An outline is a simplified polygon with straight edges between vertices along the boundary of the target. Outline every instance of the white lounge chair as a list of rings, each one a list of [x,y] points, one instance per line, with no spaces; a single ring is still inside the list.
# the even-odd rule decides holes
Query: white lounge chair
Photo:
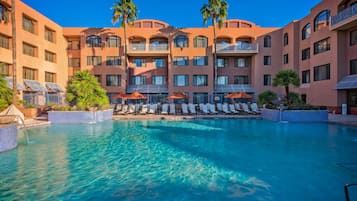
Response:
[[[122,110],[117,113],[123,115],[126,114],[128,111],[128,107],[130,106],[126,105],[123,105],[122,108]]]
[[[169,105],[168,104],[164,104],[162,105],[161,114],[166,114],[167,116],[168,112],[168,109]]]
[[[188,110],[188,105],[185,103],[183,103],[181,104],[182,114],[188,114],[189,113]]]
[[[157,104],[151,104],[149,105],[149,109],[148,113],[151,114],[155,114],[157,110]]]
[[[126,113],[130,114],[134,114],[135,112],[135,105],[131,104],[129,104],[128,108],[128,112]]]
[[[231,113],[238,114],[239,113],[235,108],[234,104],[229,104],[229,110]]]
[[[223,103],[217,103],[217,109],[220,113],[221,112],[223,111],[222,104]]]
[[[205,114],[209,114],[208,105],[209,104],[203,104],[201,105],[200,103],[200,110]]]
[[[234,105],[236,110],[240,112],[244,112],[243,111],[242,107],[240,103],[235,103]]]
[[[244,112],[249,114],[253,114],[254,113],[250,110],[249,109],[248,105],[246,103],[242,103],[242,107]]]
[[[172,102],[169,106],[169,113],[172,114],[176,114],[176,110],[174,102],[173,104]]]
[[[215,108],[215,105],[213,104],[208,104],[208,108],[210,112],[210,113],[215,114],[217,114],[218,113]]]
[[[261,110],[259,110],[258,105],[255,103],[253,103],[249,106],[251,106],[252,112],[254,112],[256,114],[261,114]]]
[[[187,105],[189,106],[189,110],[191,114],[197,114],[195,107],[196,106],[190,103]]]
[[[222,111],[226,114],[230,114],[231,113],[228,109],[228,103],[227,105],[226,103],[222,105]]]
[[[142,105],[141,109],[140,114],[147,114],[148,112],[148,105],[144,104],[145,105]]]

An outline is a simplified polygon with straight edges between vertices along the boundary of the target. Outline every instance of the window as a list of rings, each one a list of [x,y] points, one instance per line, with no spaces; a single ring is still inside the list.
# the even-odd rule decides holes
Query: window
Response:
[[[188,64],[188,57],[184,56],[180,56],[182,57],[174,57],[174,65],[177,66],[187,66]]]
[[[179,48],[188,47],[188,39],[187,37],[183,35],[178,35],[180,36],[175,37],[174,42],[176,48]]]
[[[316,16],[316,18],[314,20],[314,31],[317,31],[322,29],[323,28],[327,27],[329,24],[330,12],[329,10],[325,10],[321,12]]]
[[[263,81],[264,79],[264,81],[263,85],[266,86],[271,86],[272,85],[272,81],[271,76],[270,74],[264,74]]]
[[[6,8],[1,4],[0,5],[0,21],[3,21],[7,22],[7,17],[8,17],[6,12]]]
[[[302,84],[309,83],[310,83],[310,70],[304,70],[306,71],[302,71],[302,78],[301,81],[302,79]]]
[[[96,66],[101,65],[102,61],[100,60],[102,60],[101,56],[87,56],[87,65],[89,65]]]
[[[35,29],[36,21],[26,16],[23,16],[22,21],[22,25],[24,30],[29,32],[35,34]]]
[[[55,42],[55,31],[52,30],[46,27],[45,28],[45,40],[49,41],[50,42]]]
[[[310,59],[310,48],[305,48],[307,49],[303,49],[302,52],[302,60],[305,60]]]
[[[208,57],[206,56],[197,56],[193,57],[193,65],[196,66],[207,66],[208,64]]]
[[[206,75],[194,75],[193,78],[193,86],[208,86],[208,76]]]
[[[162,58],[154,58],[153,61],[153,66],[158,68],[165,67],[166,67],[166,59]]]
[[[196,36],[194,39],[194,47],[197,48],[206,48],[208,45],[208,41],[207,37],[203,36]]]
[[[220,85],[227,85],[228,83],[228,76],[217,76],[217,83],[215,84]]]
[[[0,34],[0,47],[3,48],[9,49],[10,47],[9,45],[10,41],[10,37]]]
[[[218,68],[224,67],[228,67],[229,62],[228,58],[226,58],[218,57],[217,60],[216,64]]]
[[[166,77],[164,76],[153,76],[151,77],[152,81],[151,79],[153,85],[166,85]]]
[[[239,76],[234,76],[234,84],[249,84],[249,82],[248,75],[237,75]]]
[[[76,40],[74,40],[66,42],[68,43],[67,49],[70,50],[79,50],[80,48],[80,41]]]
[[[57,74],[49,72],[45,72],[45,82],[53,82],[54,84],[55,80],[55,75]]]
[[[302,30],[302,40],[304,40],[310,38],[311,34],[311,27],[310,23],[309,23],[305,25]]]
[[[314,43],[314,54],[318,54],[323,52],[331,50],[330,49],[330,42],[329,38],[325,38],[327,39],[324,39]]]
[[[93,35],[92,36],[88,36],[86,42],[88,47],[102,47],[102,44],[101,37]]]
[[[174,75],[174,86],[178,87],[183,86],[188,86],[188,75]]]
[[[121,40],[120,37],[116,36],[110,36],[106,38],[106,47],[115,48],[120,47]]]
[[[135,58],[133,59],[134,67],[145,67],[146,65],[146,60],[143,58]]]
[[[9,70],[10,66],[9,68],[10,65],[9,64],[0,62],[0,75],[7,76],[9,76]]]
[[[357,59],[353,59],[355,60],[350,60],[350,74],[352,75],[353,74],[357,74]]]
[[[121,64],[121,57],[117,56],[107,56],[106,63],[107,66],[120,66]]]
[[[314,81],[329,80],[330,78],[330,64],[326,64],[324,65],[319,66],[315,67],[314,68]]]
[[[208,103],[208,93],[193,93],[193,104]]]
[[[56,62],[56,54],[49,51],[45,50],[45,60],[50,62],[54,62],[52,63]]]
[[[80,58],[68,58],[68,66],[71,67],[80,67]]]
[[[288,64],[288,54],[284,54],[283,57],[283,64]]]
[[[106,86],[121,86],[121,75],[106,75]]]
[[[264,56],[264,65],[271,65],[271,56]]]
[[[35,46],[25,43],[23,43],[23,54],[30,56],[36,57],[37,55],[37,48]]]
[[[271,36],[265,36],[264,39],[264,46],[262,47],[269,48],[271,47]]]
[[[36,78],[36,71],[38,70],[34,69],[25,67],[23,67],[23,79],[31,80],[35,80]]]
[[[356,45],[357,43],[357,29],[350,32],[350,45],[353,46],[351,45]]]
[[[146,76],[132,76],[131,79],[131,84],[134,85],[146,85]]]
[[[286,46],[288,45],[288,33],[285,33],[283,37],[283,45]]]
[[[249,60],[246,58],[239,58],[235,59],[235,67],[237,67],[244,68],[249,66]]]

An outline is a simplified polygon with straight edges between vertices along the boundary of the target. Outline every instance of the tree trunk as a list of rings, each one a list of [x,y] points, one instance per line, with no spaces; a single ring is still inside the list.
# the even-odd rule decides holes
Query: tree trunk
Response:
[[[215,17],[212,17],[213,25],[214,44],[214,54],[213,61],[214,73],[213,77],[214,75],[214,81],[213,86],[214,84],[213,89],[214,89],[213,96],[213,101],[215,98],[216,92],[217,76],[217,69],[216,62],[217,58],[216,49],[217,48],[216,41],[217,43],[216,38],[216,21]]]
[[[290,94],[289,90],[289,86],[285,86],[286,98],[288,106],[290,103],[290,99],[289,92]]]
[[[125,13],[123,17],[124,24],[123,22],[124,36],[124,60],[125,76],[125,86],[127,91],[129,84],[129,76],[128,63],[127,59],[128,61],[127,54],[127,42],[126,29],[127,21],[126,23],[127,18]]]
[[[12,34],[12,58],[13,76],[12,74],[13,82],[13,88],[12,86],[13,94],[13,98],[12,103],[15,105],[17,105],[17,75],[16,56],[16,23],[15,0],[12,0],[11,3],[11,16]]]

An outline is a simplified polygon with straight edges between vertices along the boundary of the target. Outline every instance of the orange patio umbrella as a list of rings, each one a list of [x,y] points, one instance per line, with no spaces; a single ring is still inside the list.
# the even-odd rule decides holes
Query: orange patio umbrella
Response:
[[[189,97],[181,92],[176,92],[178,93],[174,93],[174,94],[167,97],[169,99],[188,99]]]
[[[127,95],[122,93],[119,93],[115,95],[111,98],[126,98]]]
[[[142,94],[138,92],[133,92],[132,94],[126,95],[126,97],[124,98],[131,99],[147,99],[147,97]]]
[[[232,93],[225,96],[225,98],[237,99],[242,98],[252,98],[254,97],[244,92],[239,92],[241,93]]]

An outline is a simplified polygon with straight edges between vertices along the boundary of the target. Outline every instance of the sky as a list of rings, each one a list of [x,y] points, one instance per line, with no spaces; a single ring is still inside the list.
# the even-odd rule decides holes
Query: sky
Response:
[[[63,27],[108,27],[119,26],[118,24],[113,25],[111,21],[112,15],[112,11],[110,8],[115,0],[92,0],[88,1],[80,0],[52,0],[48,1],[38,0],[22,0],[22,1]],[[227,19],[240,19],[249,21],[263,27],[282,27],[294,20],[298,20],[309,14],[311,8],[323,0],[272,0],[268,1],[264,0],[227,0],[229,6]],[[180,28],[193,27],[204,27],[200,9],[204,3],[209,2],[207,0],[134,0],[134,1],[138,8],[138,19],[154,19],[163,21],[172,26]]]

